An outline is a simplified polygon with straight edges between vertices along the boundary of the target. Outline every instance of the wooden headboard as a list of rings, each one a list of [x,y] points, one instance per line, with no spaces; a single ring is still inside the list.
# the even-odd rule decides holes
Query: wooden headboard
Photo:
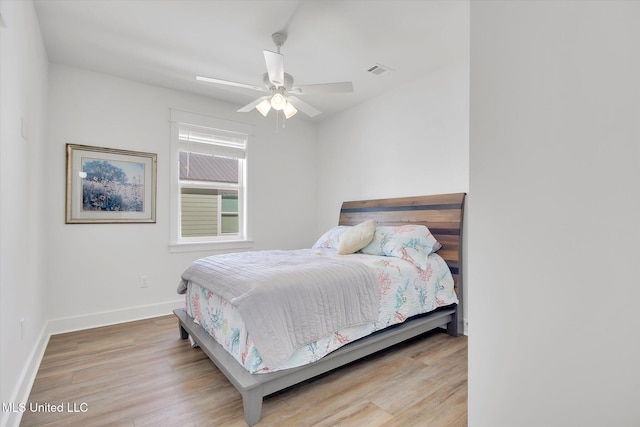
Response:
[[[378,225],[394,225],[421,224],[427,226],[431,232],[443,247],[437,252],[447,263],[452,273],[457,294],[462,307],[463,287],[462,238],[464,205],[465,193],[446,194],[399,198],[343,202],[338,225],[354,225],[370,219],[375,219]],[[462,322],[461,315],[458,320]]]

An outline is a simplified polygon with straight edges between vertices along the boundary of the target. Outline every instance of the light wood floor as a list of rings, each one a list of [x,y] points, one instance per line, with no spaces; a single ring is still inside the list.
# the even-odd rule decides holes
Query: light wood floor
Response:
[[[33,386],[20,426],[245,426],[240,395],[199,348],[191,348],[188,341],[180,340],[176,318],[172,315],[118,325],[52,336]],[[453,338],[439,331],[407,342],[307,382],[267,397],[264,401],[260,426],[434,426],[467,426],[467,337]],[[49,411],[31,411],[30,406],[37,410],[36,404],[48,405]],[[52,412],[51,407],[58,409],[61,403],[63,412]]]

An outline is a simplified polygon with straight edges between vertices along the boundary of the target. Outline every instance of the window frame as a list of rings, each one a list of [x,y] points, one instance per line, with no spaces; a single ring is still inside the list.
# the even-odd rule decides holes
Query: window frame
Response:
[[[245,250],[251,248],[254,242],[249,238],[247,200],[247,166],[249,154],[250,141],[253,133],[253,126],[243,123],[223,119],[200,114],[171,109],[171,168],[171,188],[170,203],[171,207],[170,224],[170,240],[169,244],[170,252],[183,252],[207,250]],[[244,158],[239,163],[239,183],[217,183],[201,181],[188,181],[180,179],[180,165],[179,158],[180,152],[184,150],[185,143],[180,140],[180,128],[202,128],[205,133],[210,130],[213,135],[217,131],[220,135],[231,134],[241,134],[245,138]],[[181,193],[183,188],[224,189],[238,190],[238,221],[239,231],[238,235],[187,237],[181,237]],[[191,152],[203,154],[224,155],[235,150],[222,148],[218,150],[214,144],[208,144],[200,142],[189,142]],[[197,149],[203,146],[207,149]]]

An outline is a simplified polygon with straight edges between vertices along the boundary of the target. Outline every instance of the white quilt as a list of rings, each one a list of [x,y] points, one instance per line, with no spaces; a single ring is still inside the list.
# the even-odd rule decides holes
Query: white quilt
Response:
[[[287,360],[299,347],[333,333],[343,328],[375,321],[378,317],[379,293],[376,271],[360,262],[348,258],[322,256],[311,250],[284,251],[274,250],[215,255],[197,260],[184,272],[177,292],[185,294],[187,283],[191,282],[203,287],[224,298],[239,310],[246,324],[247,329],[266,364],[274,366]]]

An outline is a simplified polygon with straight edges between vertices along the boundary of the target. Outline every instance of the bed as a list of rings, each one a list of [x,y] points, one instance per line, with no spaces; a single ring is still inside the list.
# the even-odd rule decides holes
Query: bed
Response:
[[[426,226],[441,246],[434,256],[428,255],[435,269],[438,263],[447,264],[445,280],[452,280],[457,298],[453,304],[445,299],[426,313],[400,319],[384,329],[376,327],[365,333],[362,328],[340,329],[350,333],[334,335],[351,337],[336,349],[329,344],[316,359],[303,361],[308,356],[301,356],[291,364],[284,363],[265,366],[262,359],[252,360],[249,356],[251,349],[231,351],[230,346],[237,346],[236,340],[225,343],[199,315],[198,311],[189,306],[190,301],[197,301],[188,292],[186,308],[173,311],[179,319],[180,336],[184,339],[189,338],[203,350],[242,395],[245,421],[251,426],[260,420],[263,397],[304,381],[381,350],[434,329],[443,327],[449,335],[460,336],[463,330],[462,300],[463,296],[462,253],[462,229],[465,193],[451,194],[345,202],[340,210],[339,226],[356,226],[374,219],[378,228],[406,226]],[[202,311],[215,313],[213,317],[220,316],[226,303],[219,307]],[[368,263],[371,257],[354,254],[351,259],[366,258]],[[188,289],[203,293],[196,285]],[[388,266],[399,269],[394,263],[384,262]],[[312,255],[305,252],[304,256],[319,255],[317,249]]]

